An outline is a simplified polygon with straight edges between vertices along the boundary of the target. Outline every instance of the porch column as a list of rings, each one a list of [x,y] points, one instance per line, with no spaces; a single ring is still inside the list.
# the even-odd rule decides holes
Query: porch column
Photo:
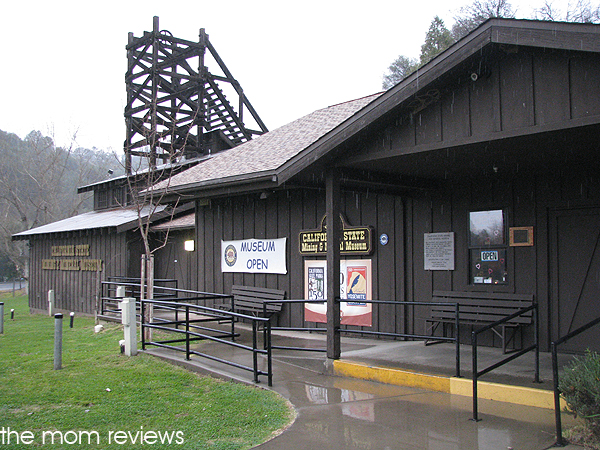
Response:
[[[340,183],[338,170],[332,169],[328,169],[326,176],[326,216],[327,238],[327,355],[328,359],[339,359],[341,354],[340,337],[340,305],[335,300],[340,298],[340,281],[339,277],[340,269],[340,250],[339,246],[341,233],[340,208]]]

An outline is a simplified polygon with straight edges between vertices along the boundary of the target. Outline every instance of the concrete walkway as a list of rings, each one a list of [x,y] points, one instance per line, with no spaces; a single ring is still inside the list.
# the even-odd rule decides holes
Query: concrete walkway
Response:
[[[533,383],[533,359],[525,356],[482,378],[493,387],[492,396],[506,389],[526,389],[522,392],[508,391],[509,401],[479,399],[479,422],[472,421],[472,398],[469,394],[472,385],[470,378],[454,379],[454,348],[445,344],[425,347],[422,342],[394,342],[363,339],[342,339],[342,359],[331,366],[322,353],[274,350],[274,368],[273,389],[293,404],[297,412],[296,421],[279,436],[257,447],[264,450],[279,449],[339,450],[344,449],[397,450],[494,450],[513,449],[540,450],[552,447],[556,440],[553,408],[545,406],[524,406],[520,398],[529,397],[528,389],[546,395],[550,393],[552,383],[548,355],[541,355],[541,385]],[[251,373],[195,356],[186,362],[182,354],[163,349],[152,349],[147,352],[193,370],[254,385]],[[274,344],[311,347],[324,346],[324,336],[286,333],[274,338]],[[218,356],[249,364],[249,354],[233,348],[204,343],[198,346],[208,353],[216,350]],[[438,387],[445,379],[467,384],[467,389],[459,395]],[[503,356],[495,349],[484,349],[480,356],[480,370],[487,361]],[[461,347],[463,374],[470,377],[470,349]],[[563,414],[564,429],[574,423],[572,418]],[[259,386],[267,387],[266,377],[262,377]],[[383,373],[386,382],[373,381]],[[579,446],[570,445],[562,448],[582,450]],[[416,378],[421,384],[416,388],[413,382]]]

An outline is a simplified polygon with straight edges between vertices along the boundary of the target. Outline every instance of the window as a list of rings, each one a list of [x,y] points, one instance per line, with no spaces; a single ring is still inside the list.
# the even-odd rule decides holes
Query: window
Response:
[[[507,253],[505,215],[503,210],[488,210],[486,211],[474,211],[469,213],[469,251],[471,284],[508,284],[506,259]]]
[[[106,190],[98,190],[100,191],[96,191],[97,199],[97,205],[96,209],[106,209],[108,206],[108,191]]]

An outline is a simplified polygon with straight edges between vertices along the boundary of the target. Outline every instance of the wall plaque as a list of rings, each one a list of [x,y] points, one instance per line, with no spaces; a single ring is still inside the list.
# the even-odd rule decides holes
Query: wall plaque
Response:
[[[424,270],[454,270],[455,266],[454,265],[454,232],[444,232],[440,233],[424,233]]]

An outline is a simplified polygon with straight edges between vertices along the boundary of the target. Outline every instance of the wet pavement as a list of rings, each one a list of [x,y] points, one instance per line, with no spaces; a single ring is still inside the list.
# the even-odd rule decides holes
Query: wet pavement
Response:
[[[465,396],[332,375],[324,354],[275,350],[273,364],[273,389],[291,402],[297,411],[297,418],[290,427],[278,436],[255,448],[263,450],[284,449],[340,450],[345,449],[394,450],[494,450],[513,449],[540,450],[552,447],[556,441],[553,410],[490,400],[479,400],[479,422],[472,421],[472,398]],[[454,357],[441,345],[425,347],[422,342],[391,342],[360,339],[342,339],[342,359],[363,364],[383,364],[407,368],[438,373],[453,371]],[[196,371],[252,384],[252,374],[236,368],[194,356],[191,361],[185,361],[182,354],[163,349],[153,349],[149,352]],[[495,376],[508,383],[528,385],[532,382],[530,360],[516,361]],[[316,335],[274,336],[275,344],[315,347],[324,343],[324,338]],[[220,347],[216,350],[219,356],[248,364],[248,354],[232,347]],[[542,379],[550,375],[547,355],[542,354]],[[195,346],[202,351],[215,351],[215,346],[209,342]],[[467,348],[461,350],[465,355],[463,362],[464,371],[468,372],[470,366]],[[563,424],[565,428],[574,423],[572,418],[563,414]],[[551,389],[551,378],[546,378],[540,389]],[[491,349],[482,359],[497,357],[498,353]],[[259,386],[267,387],[266,377],[262,377]],[[577,446],[571,445],[563,448],[582,450]],[[261,359],[262,369],[266,369],[265,361]]]

